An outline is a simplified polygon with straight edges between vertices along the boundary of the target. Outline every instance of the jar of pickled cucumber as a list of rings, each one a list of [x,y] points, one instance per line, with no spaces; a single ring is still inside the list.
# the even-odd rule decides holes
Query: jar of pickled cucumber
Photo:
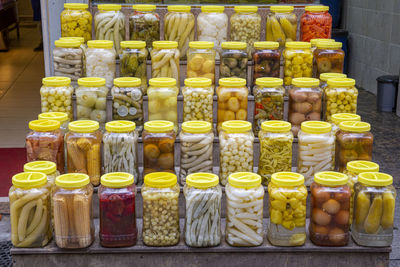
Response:
[[[317,47],[317,43],[320,42],[335,42],[335,40],[333,39],[318,38],[314,38],[309,41],[311,44],[311,51],[313,52],[315,51]]]
[[[344,60],[345,54],[342,49],[342,42],[323,42],[319,41],[321,42],[317,42],[317,49],[313,53],[314,62],[313,65],[314,77],[318,78],[322,73],[342,73],[344,66]]]
[[[61,13],[60,17],[61,21],[61,37],[83,37],[85,41],[91,40],[92,28],[92,17],[91,13],[87,10],[88,8],[88,4],[78,3],[64,3],[64,9]]]
[[[290,172],[292,168],[292,152],[293,134],[291,131],[291,125],[289,122],[274,120],[266,121],[261,124],[261,131],[259,132],[260,148],[258,170],[258,174],[262,177],[263,183],[267,185],[270,181],[272,174],[279,172]]]
[[[211,79],[207,78],[186,78],[185,81],[185,86],[182,90],[183,98],[183,122],[188,121],[199,120],[206,121],[213,124],[213,100],[214,88]]]
[[[276,6],[272,5],[270,8],[271,13],[268,14],[266,25],[266,41],[272,41],[279,42],[280,46],[284,47],[286,41],[296,41],[297,37],[297,17],[294,12],[294,6]]]
[[[329,12],[329,6],[319,5],[311,5],[305,7],[305,11],[301,17],[300,22],[300,40],[308,43],[311,39],[322,38],[331,38],[332,26],[332,17]]]
[[[198,77],[207,78],[211,79],[213,86],[215,83],[215,59],[216,53],[213,48],[215,43],[207,41],[193,41],[189,43],[189,49],[187,53],[187,78],[194,78]]]
[[[176,86],[180,89],[180,62],[179,64],[180,53],[178,47],[178,42],[174,41],[153,41],[153,48],[151,51],[151,65],[152,73],[151,78],[163,78],[168,77],[176,79]]]
[[[54,42],[55,46],[52,53],[53,57],[53,61],[54,73],[57,76],[69,77],[74,83],[83,76],[83,55],[82,50],[80,46],[81,44],[78,40],[66,39],[61,39]]]
[[[248,56],[246,50],[246,46],[247,46],[245,42],[223,42],[221,45],[222,51],[220,57],[219,78],[230,78],[234,77],[241,78],[247,80],[248,76],[247,72]]]
[[[288,86],[292,84],[292,78],[308,77],[312,77],[313,61],[313,55],[311,51],[311,44],[307,42],[286,42],[284,52],[283,50],[284,66],[284,85]]]
[[[306,239],[306,231],[305,227],[306,223],[306,210],[307,190],[304,184],[304,176],[300,174],[291,172],[277,172],[272,175],[271,181],[268,186],[270,219],[267,236],[269,241],[276,246],[300,246],[304,244]]]
[[[144,176],[144,184],[141,190],[143,201],[143,227],[142,229],[143,243],[148,246],[172,246],[177,244],[180,238],[179,215],[179,204],[178,206],[180,189],[178,184],[176,175],[168,172],[155,172]]]
[[[134,11],[132,15],[129,18],[129,28],[131,40],[135,40],[146,41],[146,48],[151,50],[152,45],[153,41],[157,41],[160,40],[160,18],[158,13],[156,13],[156,5],[141,4],[137,5],[133,5],[132,7]]]
[[[361,121],[361,117],[359,115],[351,113],[336,113],[331,116],[331,120],[332,130],[333,133],[336,137],[336,134],[339,130],[339,125],[341,122],[348,121]]]
[[[355,80],[348,78],[332,78],[327,81],[328,86],[325,91],[324,97],[325,101],[325,117],[326,121],[331,121],[331,116],[336,113],[357,113],[357,103],[358,91],[355,85]]]
[[[279,42],[274,42],[268,41],[266,42],[255,42],[254,45],[255,50],[253,54],[253,60],[254,64],[253,73],[253,84],[255,84],[256,79],[264,77],[273,77],[280,78],[280,61],[281,53],[279,49]]]
[[[34,161],[24,164],[24,172],[38,172],[46,174],[47,178],[48,185],[53,186],[51,187],[55,186],[55,181],[56,177],[60,175],[59,171],[57,170],[57,166],[54,162],[48,161]]]
[[[354,219],[351,230],[351,234],[355,242],[362,246],[382,247],[391,246],[393,238],[393,232],[396,196],[396,190],[393,186],[393,177],[388,174],[376,172],[364,172],[358,175],[358,183],[355,184],[354,207]]]
[[[69,121],[70,121],[67,113],[65,112],[46,112],[38,114],[38,118],[40,120],[54,120],[60,122],[60,129],[63,134],[64,134],[67,132],[68,128]]]
[[[52,77],[46,77],[42,79],[42,87],[40,88],[41,102],[41,112],[67,112],[69,120],[73,119],[72,97],[74,89],[71,85],[71,78],[54,76]]]
[[[347,78],[347,75],[343,73],[337,73],[330,72],[326,73],[321,73],[319,77],[320,81],[320,86],[324,93],[328,85],[327,82],[328,79],[335,78]]]

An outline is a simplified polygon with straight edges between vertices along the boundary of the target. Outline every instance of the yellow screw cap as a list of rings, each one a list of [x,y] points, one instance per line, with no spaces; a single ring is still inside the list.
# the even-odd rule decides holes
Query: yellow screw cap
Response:
[[[12,183],[15,187],[27,189],[40,187],[46,184],[47,182],[47,177],[45,173],[39,172],[22,172],[24,173],[19,173],[13,176],[12,179]]]
[[[328,79],[335,78],[347,78],[347,75],[342,73],[324,73],[320,74],[320,80],[326,82],[327,82]]]
[[[221,44],[221,48],[224,49],[235,49],[242,50],[246,49],[247,45],[245,42],[222,42]]]
[[[159,87],[169,87],[176,86],[176,79],[172,78],[153,78],[149,80],[149,82],[150,86]]]
[[[79,121],[74,121],[70,123],[69,123],[68,127],[70,131],[81,133],[90,133],[95,131],[99,129],[99,122],[91,120],[77,120]]]
[[[270,9],[272,12],[279,13],[284,13],[293,12],[294,8],[293,6],[271,6]]]
[[[258,10],[258,6],[235,6],[234,9],[235,12],[257,12]]]
[[[316,46],[319,41],[320,42],[335,42],[335,40],[333,39],[317,38],[312,39],[310,40],[311,46],[317,47]]]
[[[261,185],[261,176],[255,173],[247,172],[237,172],[229,175],[228,180],[229,185],[230,185],[237,188],[249,189],[257,187]]]
[[[279,47],[279,43],[278,42],[268,41],[263,41],[261,42],[254,42],[254,48],[259,49],[277,49]]]
[[[138,4],[140,5],[133,5],[132,8],[137,11],[152,11],[156,9],[156,5],[142,4]]]
[[[238,120],[229,120],[231,121],[226,121],[222,123],[222,129],[227,132],[230,133],[241,133],[245,132],[250,131],[252,126],[250,122],[246,121]]]
[[[78,3],[64,3],[64,8],[69,9],[86,9],[88,8],[88,4]]]
[[[196,134],[197,133],[207,133],[211,131],[212,127],[211,123],[204,121],[188,121],[183,123],[182,124],[182,129],[184,132]]]
[[[185,5],[172,5],[168,6],[168,11],[171,12],[190,12],[191,8],[191,6]]]
[[[104,78],[96,77],[86,77],[84,78],[79,78],[78,81],[78,85],[88,87],[94,87],[103,86],[106,84],[106,80]]]
[[[85,42],[84,37],[62,37],[58,40],[66,39],[77,40],[81,43],[79,44],[84,44]]]
[[[168,132],[173,130],[174,129],[174,125],[172,122],[163,120],[152,120],[154,121],[149,121],[145,123],[144,124],[144,130],[151,132],[158,133]]]
[[[205,189],[217,186],[219,183],[219,178],[217,175],[210,173],[192,173],[194,174],[189,174],[186,178],[186,184],[189,186],[200,189]]]
[[[219,80],[219,84],[220,86],[233,87],[241,87],[246,86],[246,80],[241,78],[222,78],[220,79]]]
[[[338,125],[342,122],[347,121],[361,121],[361,117],[359,115],[351,113],[336,113],[331,116],[331,119],[334,124]]]
[[[332,127],[330,123],[321,121],[305,121],[301,123],[301,130],[307,133],[314,134],[321,134],[328,133],[330,132]]]
[[[286,42],[285,45],[286,48],[299,49],[304,49],[311,48],[311,43],[307,42],[295,41],[291,41],[293,42]]]
[[[184,81],[185,85],[189,87],[207,87],[211,86],[212,82],[212,80],[208,78],[186,78]]]
[[[64,174],[57,177],[56,176],[55,184],[60,187],[66,189],[72,189],[82,187],[87,185],[90,183],[90,179],[88,175],[87,174],[79,173],[67,173],[69,174]]]
[[[153,41],[152,46],[156,49],[173,49],[178,47],[178,42],[174,41]]]
[[[283,80],[279,78],[272,78],[266,77],[264,78],[257,78],[256,81],[256,85],[266,87],[271,87],[282,86],[283,84]]]
[[[91,40],[87,42],[87,46],[90,48],[95,48],[112,49],[113,47],[113,41],[107,40]]]
[[[325,171],[327,172],[319,172],[314,175],[314,181],[319,184],[329,186],[336,186],[343,185],[347,184],[348,180],[348,176],[345,174],[337,172],[329,171]]]
[[[387,186],[392,184],[393,182],[393,178],[391,175],[379,172],[364,172],[359,174],[358,178],[358,182],[359,182],[365,185],[372,186]]]
[[[271,120],[267,121],[264,121],[261,125],[262,130],[267,132],[271,132],[280,133],[287,132],[291,130],[291,124],[290,122],[275,120]]]
[[[146,47],[146,42],[142,41],[122,41],[120,42],[121,48],[126,49],[124,48],[133,49],[141,49]]]
[[[213,42],[205,41],[193,41],[189,42],[189,44],[190,49],[191,48],[200,49],[210,49],[214,47],[214,43]]]
[[[51,76],[53,77],[47,77],[42,79],[42,84],[46,86],[52,86],[56,87],[61,86],[66,86],[70,85],[71,81],[71,79],[67,77],[55,76]]]
[[[45,132],[53,131],[59,129],[60,127],[60,122],[55,120],[34,120],[29,122],[29,128],[34,131]]]
[[[370,125],[369,123],[358,121],[345,121],[340,123],[339,122],[339,126],[340,130],[351,132],[361,133],[370,131],[371,126]]]
[[[218,13],[222,13],[224,10],[224,6],[217,6],[211,5],[207,5],[205,6],[201,6],[201,10],[202,12],[206,12],[210,13],[213,12]]]
[[[146,186],[158,188],[165,188],[174,186],[177,182],[177,177],[175,174],[167,172],[155,172],[145,175],[144,179],[144,183]]]
[[[318,12],[329,11],[329,6],[317,5],[315,6],[307,6],[305,7],[305,11],[314,12]]]
[[[119,121],[114,121],[108,122],[105,124],[105,128],[108,132],[121,133],[125,133],[129,132],[134,131],[136,127],[135,122],[124,120],[117,120]]]
[[[101,176],[101,184],[104,186],[112,188],[120,188],[129,186],[133,184],[134,180],[134,176],[131,174],[123,172],[114,172],[112,173],[108,173]]]
[[[54,120],[60,122],[60,124],[63,123],[68,120],[68,114],[64,112],[44,112],[46,113],[41,113],[38,115],[38,119],[41,120]]]
[[[45,174],[48,175],[55,173],[57,169],[56,163],[49,161],[31,161],[33,162],[29,162],[24,165],[24,172],[40,172]]]
[[[113,4],[99,4],[98,7],[99,10],[102,11],[117,11],[121,10],[121,5]]]
[[[342,48],[342,43],[340,42],[328,42],[318,41],[316,45],[317,49],[338,49]]]
[[[56,40],[54,43],[56,47],[67,48],[79,48],[81,44],[81,42],[77,40],[69,39],[58,39],[60,40]]]
[[[271,182],[279,186],[299,186],[304,184],[304,176],[298,173],[290,172],[280,172],[272,174],[271,178]]]
[[[120,87],[136,87],[141,85],[141,80],[140,78],[132,77],[122,77],[118,78],[115,78],[113,82],[115,86]]]
[[[379,165],[376,163],[370,161],[356,160],[355,161],[351,161],[347,163],[346,169],[351,172],[357,174],[357,175],[364,172],[379,172]]]
[[[332,79],[328,79],[327,82],[328,86],[337,87],[348,87],[355,86],[355,80],[350,78],[330,78]]]
[[[294,78],[292,81],[292,85],[296,86],[297,87],[307,87],[318,86],[320,85],[320,81],[318,79],[314,78],[308,78],[302,77],[304,78]]]

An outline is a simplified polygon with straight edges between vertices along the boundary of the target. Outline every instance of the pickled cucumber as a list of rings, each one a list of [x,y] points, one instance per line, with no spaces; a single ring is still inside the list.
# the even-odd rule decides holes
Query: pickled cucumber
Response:
[[[377,232],[379,229],[381,219],[383,211],[382,207],[383,205],[382,196],[380,195],[376,195],[373,200],[364,223],[364,228],[365,232],[369,234],[373,234]]]
[[[385,229],[393,227],[395,208],[395,199],[392,193],[390,192],[386,192],[384,193],[383,194],[383,211],[381,223],[382,228]]]
[[[355,221],[357,225],[361,225],[364,221],[368,214],[368,213],[370,206],[371,205],[369,196],[365,193],[364,192],[360,192],[357,196],[356,204]]]

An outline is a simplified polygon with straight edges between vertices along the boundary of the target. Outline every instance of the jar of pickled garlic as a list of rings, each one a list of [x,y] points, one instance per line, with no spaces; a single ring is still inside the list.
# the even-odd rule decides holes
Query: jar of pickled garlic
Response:
[[[183,122],[188,121],[199,120],[206,121],[213,124],[213,100],[214,88],[211,79],[207,78],[188,78],[184,81],[186,86],[182,89],[183,101]]]
[[[172,41],[153,41],[153,48],[151,51],[151,65],[152,73],[151,78],[161,78],[168,77],[176,79],[176,86],[180,89],[180,62],[179,64],[180,53],[178,49],[178,42]]]
[[[277,172],[272,175],[271,181],[268,186],[270,219],[267,236],[269,241],[276,246],[300,246],[304,244],[306,239],[306,231],[305,227],[306,223],[306,211],[307,189],[304,184],[304,176],[300,174],[291,172]]]
[[[279,42],[280,46],[284,47],[286,41],[296,41],[297,37],[297,17],[294,13],[294,6],[271,6],[270,9],[271,13],[269,13],[267,17],[266,28],[266,41],[272,41]]]
[[[139,175],[138,168],[138,139],[139,135],[134,122],[121,120],[119,121],[113,121],[106,123],[105,127],[106,131],[103,136],[103,167],[105,173],[122,172],[132,174],[135,179],[134,182],[137,183]]]
[[[305,11],[301,17],[300,22],[300,37],[301,41],[309,42],[311,39],[320,38],[331,38],[332,24],[332,17],[329,13],[329,6],[317,5],[313,5],[315,6],[310,5],[305,7]]]
[[[220,59],[219,76],[221,78],[229,78],[234,77],[241,78],[247,80],[248,76],[247,72],[248,56],[246,49],[246,42],[223,42],[221,45],[222,51],[220,55]]]
[[[189,43],[189,49],[187,53],[187,78],[193,78],[198,77],[207,78],[211,79],[213,86],[215,83],[215,57],[216,53],[213,48],[215,43],[207,41],[193,41]]]
[[[339,125],[341,122],[348,121],[361,121],[361,117],[359,115],[351,113],[336,113],[331,116],[331,120],[332,130],[333,133],[336,137],[336,134],[339,130]]]
[[[292,85],[292,78],[308,77],[312,77],[313,61],[313,55],[311,51],[311,44],[307,42],[286,42],[284,52],[283,50],[284,66],[284,82],[286,86]]]
[[[226,207],[227,211],[226,218],[226,230],[225,237],[228,244],[232,246],[240,246],[247,247],[258,246],[262,244],[264,235],[263,228],[263,205],[264,189],[261,183],[261,177],[255,173],[247,172],[237,172],[229,175],[229,181],[225,188],[226,198]]]
[[[145,175],[149,173],[163,171],[168,172],[175,173],[174,166],[175,161],[174,154],[174,146],[176,137],[176,133],[174,130],[174,125],[171,121],[152,120],[154,121],[149,121],[144,124],[144,130],[142,134],[143,146],[143,153],[144,161],[143,165],[144,169],[143,173]]]
[[[315,245],[322,246],[346,246],[348,243],[350,234],[349,231],[350,203],[351,191],[348,182],[348,176],[342,173],[328,171],[315,174],[314,181],[311,186],[311,213],[309,229],[310,239]]]
[[[186,178],[186,184],[184,187],[183,191],[186,203],[185,230],[185,243],[191,247],[208,247],[220,245],[221,240],[221,204],[222,192],[217,175],[210,173],[199,172],[188,175]],[[200,225],[202,226],[199,231],[196,226]]]
[[[60,122],[53,120],[34,120],[29,122],[29,128],[31,131],[27,134],[26,139],[26,146],[27,162],[36,161],[40,160],[43,161],[51,161],[57,164],[57,169],[60,173],[64,173],[64,167],[65,163],[64,154],[64,134],[60,130]]]
[[[211,122],[199,121],[187,121],[182,124],[182,130],[179,135],[180,141],[180,184],[185,185],[186,176],[192,173],[202,172],[209,173],[213,173],[213,146],[214,136]]]
[[[10,212],[11,238],[12,244],[16,247],[45,247],[52,238],[52,231],[50,221],[51,217],[50,194],[50,187],[47,182],[46,174],[39,172],[26,172],[22,173],[18,173],[12,177],[12,185],[9,191]]]
[[[333,171],[335,164],[335,137],[331,130],[331,124],[327,122],[317,121],[309,121],[301,123],[301,129],[298,135],[298,157],[297,172],[305,176],[305,183],[308,187],[311,184],[313,176],[318,172],[327,171]]]
[[[296,137],[299,131],[301,123],[305,121],[318,121],[321,119],[322,103],[322,92],[319,86],[320,83],[318,79],[310,78],[295,78],[292,82],[292,86],[289,90],[289,103],[288,120],[292,125],[292,131]]]
[[[132,15],[129,18],[129,25],[130,39],[135,40],[146,41],[146,48],[151,50],[153,41],[157,41],[160,40],[160,19],[159,14],[155,12],[156,8],[156,5],[141,4],[137,5],[133,5],[132,7],[134,11]]]
[[[61,21],[61,37],[83,37],[85,41],[91,40],[92,28],[92,17],[91,13],[87,10],[88,8],[88,4],[78,3],[64,3],[64,9],[61,13],[60,17]]]
[[[369,131],[371,127],[369,123],[356,121],[346,121],[340,123],[339,126],[340,130],[336,133],[336,145],[335,154],[336,152],[335,161],[336,163],[335,170],[342,172],[346,167],[347,162],[355,160],[361,160],[372,161],[373,138],[373,134]]]
[[[364,172],[359,174],[358,179],[358,183],[355,184],[354,209],[354,219],[351,230],[351,234],[355,242],[361,246],[382,247],[391,246],[393,238],[393,232],[396,197],[396,190],[393,186],[393,177],[388,174],[377,172]]]
[[[325,117],[326,121],[331,121],[331,116],[336,113],[357,113],[357,103],[358,91],[355,85],[355,80],[348,78],[332,78],[327,81],[328,86],[325,91],[324,95],[325,103]]]
[[[144,176],[144,184],[141,190],[143,201],[143,227],[142,229],[143,243],[148,246],[172,246],[177,244],[180,238],[179,215],[179,204],[178,206],[180,189],[178,184],[176,175],[168,172],[155,172]]]
[[[99,185],[101,173],[101,150],[102,134],[99,128],[99,124],[97,121],[83,120],[77,120],[79,121],[74,121],[69,124],[69,131],[65,136],[67,155],[67,163],[68,173],[82,173],[87,174],[90,178],[90,182],[95,186]]]
[[[164,40],[174,41],[178,42],[178,47],[180,54],[180,59],[185,59],[189,48],[189,42],[194,41],[195,31],[195,18],[191,11],[191,6],[187,5],[169,5],[167,14],[164,17]],[[178,66],[179,69],[179,63]]]
[[[314,77],[318,78],[323,73],[342,73],[344,66],[344,60],[345,54],[342,49],[342,42],[323,42],[319,41],[321,42],[317,42],[317,49],[313,53],[314,62],[313,63],[313,67]]]
[[[24,172],[38,172],[46,174],[48,185],[53,186],[51,187],[55,186],[55,181],[56,177],[60,175],[59,171],[57,170],[57,166],[54,162],[48,161],[34,161],[24,164]]]
[[[253,89],[254,99],[255,103],[254,116],[254,124],[253,124],[255,135],[258,135],[261,125],[264,121],[271,120],[284,120],[284,98],[285,90],[283,86],[283,80],[279,78],[258,78],[255,82],[256,85]]]
[[[266,42],[255,42],[254,45],[255,50],[253,54],[254,69],[253,70],[253,84],[255,83],[256,79],[264,77],[273,77],[280,78],[280,61],[281,53],[279,49],[279,42],[272,42],[268,41]]]
[[[292,152],[293,134],[291,131],[291,125],[289,122],[274,120],[266,121],[261,124],[261,131],[259,132],[260,148],[258,170],[258,174],[262,177],[263,183],[267,185],[270,181],[272,174],[279,172],[290,172],[292,168]]]
[[[327,82],[328,79],[335,78],[347,78],[347,75],[343,73],[337,73],[330,72],[326,73],[321,73],[319,77],[320,81],[320,86],[324,93],[328,85]]]
[[[54,42],[55,46],[52,53],[53,57],[54,74],[57,76],[68,77],[74,82],[83,76],[83,55],[82,50],[80,47],[81,43],[77,40],[67,39],[61,39]]]
[[[314,38],[309,41],[311,44],[311,51],[313,52],[315,51],[317,47],[317,43],[320,42],[335,42],[335,40],[334,39],[318,38]]]
[[[101,178],[101,184],[98,189],[99,207],[100,229],[99,233],[101,246],[106,247],[126,247],[135,245],[137,238],[136,215],[135,210],[136,188],[134,184],[134,177],[132,174],[123,172],[111,172],[113,173],[104,174]]]
[[[52,195],[53,212],[54,220],[54,238],[58,247],[61,248],[85,248],[90,246],[94,240],[95,227],[93,221],[92,201],[93,197],[93,187],[90,183],[90,179],[88,175],[81,173],[69,173],[56,177],[56,187]]]
[[[251,122],[236,120],[234,121],[227,121],[222,124],[222,128],[219,134],[220,150],[220,166],[219,175],[221,184],[226,185],[229,175],[236,172],[253,172],[253,150],[254,136],[251,128]]]
[[[41,112],[67,112],[69,120],[73,119],[72,97],[74,89],[71,85],[71,78],[54,76],[52,77],[46,77],[42,79],[42,87],[40,88],[41,102]]]
[[[60,122],[60,129],[63,134],[64,134],[67,132],[69,121],[68,113],[64,112],[46,112],[38,114],[38,118],[40,120],[55,120]]]

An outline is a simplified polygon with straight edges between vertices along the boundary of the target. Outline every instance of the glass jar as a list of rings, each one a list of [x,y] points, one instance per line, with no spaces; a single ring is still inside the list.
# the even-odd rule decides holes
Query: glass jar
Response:
[[[217,175],[210,173],[199,172],[188,175],[186,179],[187,182],[183,190],[186,202],[185,231],[185,243],[191,247],[208,247],[220,245],[221,240],[221,204],[222,192]],[[202,226],[200,230],[197,230],[200,225]]]
[[[300,174],[291,172],[278,172],[273,174],[272,175],[271,182],[268,186],[270,219],[267,236],[272,245],[277,246],[300,246],[304,244],[306,239],[306,211],[307,189],[304,184],[304,176]]]
[[[189,48],[189,42],[194,41],[195,25],[195,18],[191,12],[191,6],[183,5],[168,5],[168,11],[164,18],[164,40],[174,41],[178,42],[178,47],[180,54],[180,59],[185,59],[187,52]]]
[[[213,51],[214,44],[213,42],[203,41],[194,41],[189,43],[189,49],[187,53],[187,78],[193,78],[200,77],[207,78],[211,79],[213,86],[215,83],[215,56],[216,54],[214,49]]]
[[[133,40],[145,41],[147,49],[151,51],[153,41],[157,41],[160,40],[160,19],[159,14],[155,12],[156,8],[156,5],[138,4],[140,5],[133,5],[132,7],[134,11],[132,15],[129,17],[130,39]]]
[[[146,43],[143,41],[121,41],[122,55],[120,58],[120,77],[136,77],[141,79],[141,89],[144,95],[146,94],[147,88],[147,68],[146,61],[148,56],[148,52],[146,48]]]
[[[249,59],[253,58],[252,57],[252,51],[254,42],[260,40],[261,26],[261,16],[257,13],[258,9],[258,6],[235,6],[234,9],[235,13],[230,17],[230,40],[242,42],[246,42],[247,46],[247,54]]]
[[[313,53],[314,62],[313,63],[313,69],[314,73],[313,77],[318,78],[323,73],[342,73],[344,66],[344,60],[345,54],[342,48],[342,42],[317,42],[317,49]]]
[[[351,234],[355,242],[362,246],[382,247],[391,246],[393,238],[394,219],[396,199],[396,190],[393,186],[393,176],[384,173],[374,172],[364,172],[359,175],[358,182],[355,186],[354,207],[354,221],[351,230]]]
[[[284,52],[283,50],[284,66],[284,85],[288,86],[292,84],[292,79],[295,78],[308,77],[312,77],[313,61],[313,55],[311,51],[311,44],[307,42],[286,42]]]
[[[125,40],[125,15],[121,11],[121,5],[113,4],[98,4],[98,12],[94,15],[95,37],[98,40],[109,40],[113,41],[113,45],[116,56],[122,53],[120,42]]]
[[[18,173],[12,177],[12,185],[9,191],[10,212],[11,238],[12,244],[16,247],[45,247],[52,237],[52,231],[50,221],[51,216],[50,215],[50,188],[45,174],[36,172],[26,172],[22,173]]]
[[[86,60],[85,55],[87,48],[87,44],[86,46],[85,39],[82,37],[62,37],[58,40],[70,40],[79,41],[80,43],[80,48],[82,52],[82,65],[83,63],[82,72],[82,77],[85,77],[86,75]]]
[[[142,134],[143,146],[143,152],[144,164],[143,162],[144,172],[143,170],[144,175],[154,172],[163,171],[175,173],[174,166],[175,161],[174,156],[174,146],[176,137],[176,133],[174,130],[174,124],[169,121],[149,121],[144,124],[144,130]]]
[[[355,160],[361,160],[372,161],[373,138],[374,139],[373,135],[370,131],[370,124],[365,122],[351,121],[347,121],[345,122],[341,122],[339,125],[340,130],[336,133],[336,147],[335,151],[336,155],[335,160],[336,163],[335,170],[342,172],[345,169],[347,162]]]
[[[253,89],[254,99],[255,103],[254,114],[254,124],[253,124],[255,135],[257,136],[263,122],[269,120],[284,120],[284,98],[285,90],[282,85],[283,85],[283,80],[279,78],[258,78],[255,82],[256,85]]]
[[[264,77],[273,77],[280,78],[280,61],[281,53],[279,49],[279,42],[267,42],[255,42],[254,45],[255,50],[253,54],[254,69],[253,74],[253,84],[255,83],[256,79]]]
[[[53,55],[54,73],[56,76],[69,77],[72,81],[76,81],[83,76],[83,55],[82,50],[80,47],[81,44],[78,40],[66,39],[55,40],[55,47],[52,54]]]
[[[182,89],[183,101],[183,122],[187,121],[200,120],[209,122],[213,124],[213,99],[214,89],[212,85],[212,81],[207,78],[188,78],[184,81],[186,86]]]
[[[67,164],[69,173],[82,173],[87,174],[90,178],[90,182],[95,186],[99,185],[101,173],[101,150],[102,134],[99,128],[99,123],[95,121],[83,120],[74,121],[69,124],[69,131],[65,137],[67,149]]]
[[[113,120],[126,120],[133,121],[135,124],[137,129],[140,134],[143,129],[144,118],[143,105],[143,89],[141,81],[139,78],[123,77],[114,79],[114,85],[111,90],[113,110]]]
[[[41,112],[66,112],[68,115],[68,117],[71,121],[73,118],[72,97],[74,89],[71,85],[71,81],[70,78],[53,76],[54,77],[46,77],[42,79],[42,87],[40,88],[41,102]]]
[[[105,124],[106,131],[103,136],[103,167],[105,173],[122,172],[132,174],[137,184],[139,175],[138,168],[138,134],[135,123],[130,121],[112,121]]]
[[[42,160],[43,161],[51,161],[57,164],[57,169],[60,173],[64,173],[64,167],[65,163],[64,154],[64,136],[60,129],[60,122],[53,120],[34,120],[29,122],[29,128],[31,131],[27,134],[26,139],[26,146],[27,162]]]
[[[24,164],[24,172],[38,172],[43,173],[45,174],[47,178],[47,183],[52,187],[56,186],[55,185],[55,181],[56,177],[60,175],[59,171],[57,170],[57,166],[54,162],[48,161],[34,161]]]
[[[201,13],[197,17],[197,39],[200,41],[209,41],[214,43],[214,50],[217,51],[216,55],[216,59],[219,59],[219,55],[221,52],[221,43],[227,41],[228,29],[228,16],[224,12],[224,6],[204,5],[206,6],[201,6]]]
[[[232,246],[240,246],[247,247],[258,246],[263,243],[263,205],[264,189],[261,183],[261,177],[255,173],[247,172],[236,172],[229,175],[229,181],[225,188],[226,198],[226,207],[227,211],[226,218],[226,233],[225,235],[227,243]]]
[[[209,173],[213,173],[213,146],[214,136],[211,123],[203,121],[187,121],[182,124],[182,130],[179,135],[180,141],[180,183],[185,186],[186,176],[192,173],[204,172]]]
[[[290,172],[292,168],[292,151],[293,135],[291,131],[291,125],[289,122],[281,121],[266,121],[261,124],[261,131],[259,132],[260,148],[258,170],[258,174],[262,177],[263,183],[267,185],[270,181],[272,174],[279,172]]]
[[[299,131],[301,123],[305,121],[318,121],[321,119],[322,103],[322,92],[319,86],[319,80],[312,78],[295,78],[292,82],[292,86],[289,90],[289,103],[288,120],[292,125],[292,131],[296,137]]]
[[[280,47],[284,47],[286,41],[296,41],[297,37],[297,17],[294,13],[294,6],[271,6],[270,9],[271,13],[268,14],[266,25],[266,41],[272,41],[279,42]]]
[[[326,73],[321,73],[319,77],[320,81],[320,86],[322,91],[325,92],[326,89],[328,85],[327,82],[328,79],[335,78],[347,78],[347,75],[342,73],[335,73],[330,72]]]
[[[46,113],[41,113],[38,115],[38,119],[41,120],[55,120],[59,122],[60,122],[60,129],[63,135],[67,132],[68,128],[69,120],[68,114],[64,112],[44,112]]]
[[[355,80],[348,78],[332,78],[327,81],[328,86],[325,91],[324,97],[325,101],[325,113],[324,111],[326,121],[331,121],[331,115],[338,113],[357,113],[357,103],[358,91],[355,85]]]
[[[336,113],[331,116],[331,120],[332,130],[333,133],[336,137],[336,134],[339,130],[339,125],[341,122],[348,121],[361,121],[361,117],[359,115],[351,113]]]
[[[221,60],[220,59],[219,76],[221,78],[229,78],[234,77],[246,79],[248,78],[247,72],[248,56],[246,50],[246,43],[242,42],[223,42],[221,45],[222,51],[220,56]]]
[[[58,247],[61,248],[85,248],[90,246],[94,240],[94,236],[95,230],[93,220],[92,204],[93,194],[93,187],[90,183],[90,180],[88,175],[81,173],[69,173],[56,177],[56,187],[52,195],[54,222],[54,238]]]
[[[179,64],[180,53],[178,49],[178,42],[172,41],[154,41],[153,44],[153,48],[151,51],[151,59],[152,73],[151,78],[159,78],[168,77],[176,79],[176,86],[180,89],[180,62]]]
[[[301,41],[309,42],[311,39],[320,38],[331,38],[332,24],[332,17],[329,13],[329,6],[316,5],[314,6],[306,6],[305,11],[301,17],[300,22],[300,37]]]
[[[143,227],[142,229],[143,243],[148,246],[172,246],[177,244],[180,238],[179,215],[179,204],[178,206],[180,189],[177,183],[177,178],[175,174],[163,172],[153,172],[155,173],[147,174],[144,178],[144,184],[141,190],[143,201]]]
[[[253,150],[254,136],[251,127],[251,123],[246,121],[227,121],[222,124],[222,129],[219,134],[220,150],[220,164],[219,175],[221,184],[226,185],[229,175],[236,172],[253,172]]]
[[[308,187],[311,184],[313,176],[318,172],[327,171],[333,171],[335,164],[335,136],[333,136],[330,123],[318,121],[309,121],[301,123],[301,129],[298,136],[298,159],[297,172],[305,176],[305,183]]]
[[[76,99],[76,114],[77,120],[92,120],[97,121],[101,124],[102,128],[107,119],[107,112],[106,114],[107,106],[107,97],[109,89],[106,86],[106,81],[104,78],[92,77],[78,79],[78,87],[75,91]]]
[[[248,96],[248,89],[246,86],[246,80],[239,78],[224,78],[219,80],[219,86],[217,89],[218,106],[217,119],[218,127],[218,131],[220,131],[222,123],[225,121],[234,120],[247,120]]]
[[[351,190],[348,184],[348,176],[342,173],[332,172],[327,172],[315,173],[314,180],[311,186],[311,211],[309,229],[310,239],[315,245],[322,246],[346,246],[348,243],[350,234],[349,231],[349,218]]]
[[[311,48],[312,54],[316,49],[317,47],[317,43],[320,42],[335,42],[335,40],[334,39],[318,38],[314,38],[309,41],[311,44]]]
[[[101,246],[106,247],[126,247],[135,245],[137,238],[136,215],[135,210],[136,188],[134,184],[134,176],[131,174],[123,172],[115,172],[111,173],[105,174],[101,177],[101,184],[98,189],[99,207],[100,229],[99,233]]]
[[[88,8],[88,4],[78,3],[64,3],[64,9],[61,13],[60,17],[61,23],[61,37],[83,37],[85,41],[91,40],[92,28],[92,17],[91,13],[87,10]]]

